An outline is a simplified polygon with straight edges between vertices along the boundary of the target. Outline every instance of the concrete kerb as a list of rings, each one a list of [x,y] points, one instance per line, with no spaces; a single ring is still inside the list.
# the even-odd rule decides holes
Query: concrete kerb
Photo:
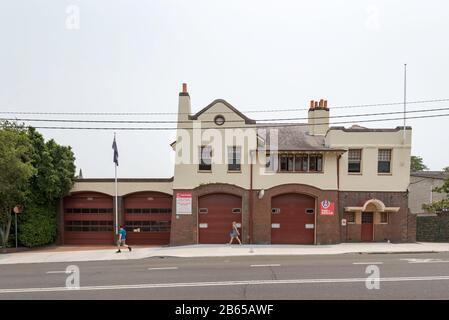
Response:
[[[397,244],[388,243],[350,244],[346,244],[312,246],[300,245],[234,245],[230,246],[226,245],[194,245],[166,247],[137,248],[131,252],[124,252],[116,254],[114,249],[102,250],[76,251],[54,252],[23,252],[0,255],[0,264],[54,263],[61,262],[113,261],[118,261],[151,258],[194,258],[217,257],[266,256],[274,256],[285,255],[283,256],[320,255],[357,254],[385,254],[402,253],[407,254],[449,252],[449,243],[419,243]]]

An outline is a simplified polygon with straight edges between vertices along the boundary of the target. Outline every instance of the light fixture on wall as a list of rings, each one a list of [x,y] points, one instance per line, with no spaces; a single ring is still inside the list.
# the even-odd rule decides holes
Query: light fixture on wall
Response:
[[[259,200],[260,199],[262,199],[264,195],[265,192],[264,189],[262,189],[257,192]]]

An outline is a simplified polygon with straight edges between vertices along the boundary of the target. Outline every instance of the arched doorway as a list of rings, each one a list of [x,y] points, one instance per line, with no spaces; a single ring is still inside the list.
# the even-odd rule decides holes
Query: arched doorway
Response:
[[[232,226],[232,222],[235,221],[240,227],[240,233],[242,234],[241,224],[242,220],[242,198],[238,196],[224,193],[216,193],[200,196],[198,199],[198,223],[199,235],[198,242],[202,244],[225,244],[230,240],[229,236]]]

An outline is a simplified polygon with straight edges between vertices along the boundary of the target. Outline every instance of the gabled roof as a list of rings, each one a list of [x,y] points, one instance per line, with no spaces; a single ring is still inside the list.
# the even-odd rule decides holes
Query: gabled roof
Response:
[[[189,117],[190,120],[197,120],[199,116],[208,110],[216,104],[221,103],[223,104],[240,117],[244,120],[246,124],[254,124],[257,122],[254,120],[249,118],[242,113],[226,101],[223,99],[216,99],[204,108],[195,114]]]

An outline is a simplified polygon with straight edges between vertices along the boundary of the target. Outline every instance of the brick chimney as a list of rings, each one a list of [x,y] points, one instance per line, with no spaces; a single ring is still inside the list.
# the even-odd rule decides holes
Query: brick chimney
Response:
[[[329,128],[329,110],[327,106],[327,100],[322,99],[318,101],[310,100],[310,107],[308,113],[308,121],[309,135],[316,135],[325,136]]]
[[[178,107],[178,121],[184,121],[189,120],[188,117],[191,113],[191,105],[190,98],[189,94],[187,90],[187,84],[183,82],[182,86],[182,90],[179,94]],[[179,128],[179,123],[178,126]]]

